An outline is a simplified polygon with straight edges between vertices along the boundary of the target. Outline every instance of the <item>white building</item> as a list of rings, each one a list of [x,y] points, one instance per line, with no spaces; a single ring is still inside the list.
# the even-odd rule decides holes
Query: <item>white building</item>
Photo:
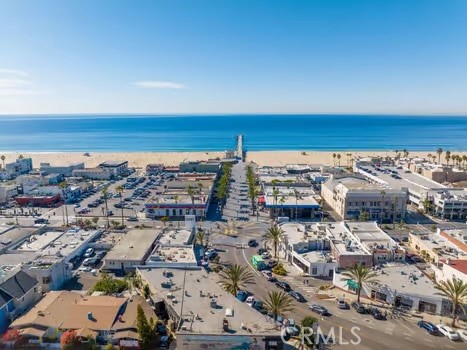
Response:
[[[12,184],[1,184],[0,187],[0,204],[5,203],[9,201],[9,199],[18,194],[17,188],[16,185]]]
[[[32,159],[30,158],[19,158],[14,162],[5,164],[5,170],[9,178],[14,178],[20,175],[29,173],[33,168],[32,163]]]
[[[54,166],[49,163],[40,163],[40,171],[43,172],[50,174],[60,174],[66,177],[68,177],[72,176],[73,169],[74,170],[83,170],[85,167],[83,162],[76,162],[68,165],[54,165]]]
[[[72,176],[75,177],[80,177],[85,179],[94,180],[108,180],[112,178],[112,172],[107,171],[101,168],[88,168],[86,169],[76,169],[72,171]]]
[[[370,219],[378,221],[387,222],[399,221],[404,218],[406,213],[407,191],[403,189],[395,189],[379,183],[371,183],[361,176],[351,175],[344,175],[342,176],[332,176],[321,186],[321,194],[323,198],[337,213],[343,220],[358,219],[364,212],[368,213]]]
[[[99,168],[103,169],[104,171],[109,172],[112,176],[113,177],[118,177],[124,175],[128,172],[128,161],[107,161],[100,164],[99,163]]]

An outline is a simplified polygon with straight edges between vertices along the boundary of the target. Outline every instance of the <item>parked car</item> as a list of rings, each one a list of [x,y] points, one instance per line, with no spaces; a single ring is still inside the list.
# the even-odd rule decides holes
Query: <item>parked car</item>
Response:
[[[273,276],[271,272],[272,271],[266,270],[264,270],[260,273],[262,273],[264,277],[267,277],[265,278],[269,281],[272,277],[273,279]]]
[[[263,248],[259,248],[257,251],[258,256],[259,255],[261,255],[266,252],[267,252],[267,249]]]
[[[291,297],[295,299],[299,302],[305,302],[307,301],[303,296],[301,293],[294,291],[290,291],[289,294]]]
[[[429,334],[434,335],[440,335],[440,333],[437,327],[433,324],[429,322],[421,320],[417,324],[418,326],[428,332]]]
[[[91,257],[94,253],[94,249],[92,248],[88,248],[85,252],[84,257],[87,258]]]
[[[275,260],[269,260],[267,265],[269,268],[273,268],[279,263]]]
[[[358,313],[362,314],[366,314],[367,312],[367,311],[363,305],[359,303],[355,302],[354,301],[351,305]]]
[[[460,338],[465,342],[467,342],[467,330],[462,329],[458,329],[457,332],[458,333]]]
[[[440,324],[438,324],[437,327],[440,333],[445,336],[449,338],[450,340],[455,341],[459,340],[460,338],[459,334],[454,331],[453,329],[448,326]]]
[[[248,293],[245,291],[241,291],[243,290],[239,291],[238,291],[236,296],[238,300],[242,301],[243,303],[248,297]]]
[[[255,300],[252,305],[253,308],[263,314],[266,314],[267,312],[267,311],[264,307],[263,302],[259,300]]]
[[[279,288],[283,289],[284,291],[289,292],[292,290],[289,284],[285,282],[279,281],[280,282],[276,282],[275,285]]]
[[[379,320],[386,320],[386,315],[382,313],[379,309],[376,308],[372,308],[369,310],[371,315],[372,315],[374,319]]]
[[[261,254],[261,258],[264,259],[269,259],[271,256],[269,252],[265,252]]]
[[[246,302],[247,305],[252,306],[255,300],[254,296],[248,296],[245,302]]]
[[[258,244],[256,240],[254,239],[252,239],[248,241],[248,246],[251,247],[256,247]]]
[[[329,315],[329,311],[325,307],[318,304],[313,304],[309,305],[309,307],[312,311],[317,313],[321,315]]]
[[[139,221],[137,220],[139,219],[135,216],[129,216],[127,220],[131,222]]]
[[[349,309],[349,305],[346,301],[342,299],[338,299],[337,302],[338,308],[341,309]]]

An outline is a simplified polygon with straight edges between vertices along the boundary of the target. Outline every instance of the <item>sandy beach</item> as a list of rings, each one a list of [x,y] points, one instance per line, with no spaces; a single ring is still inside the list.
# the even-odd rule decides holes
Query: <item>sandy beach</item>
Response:
[[[65,165],[75,162],[84,162],[86,167],[94,167],[103,162],[109,160],[128,160],[129,166],[133,167],[142,168],[151,163],[162,163],[166,165],[178,165],[181,161],[198,160],[204,160],[224,157],[224,152],[125,152],[123,153],[90,153],[90,156],[86,156],[82,153],[22,153],[23,156],[32,158],[34,168],[39,168],[41,162],[48,162],[54,165]],[[290,164],[318,164],[333,165],[333,153],[341,154],[341,165],[347,165],[347,153],[352,153],[351,157],[364,156],[395,156],[394,152],[388,151],[352,152],[354,151],[336,152],[296,151],[263,151],[259,152],[248,152],[247,157],[247,161],[252,161],[260,165],[267,165],[276,166]],[[431,152],[410,152],[410,157],[425,157],[430,153],[435,155],[435,151]],[[4,153],[7,163],[15,160],[19,155],[19,153]],[[455,152],[460,155],[467,154],[467,152]],[[443,153],[441,157],[443,162],[445,161]]]

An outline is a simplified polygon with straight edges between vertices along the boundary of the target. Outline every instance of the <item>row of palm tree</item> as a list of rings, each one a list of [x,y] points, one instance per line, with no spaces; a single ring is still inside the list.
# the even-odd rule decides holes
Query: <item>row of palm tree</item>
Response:
[[[254,172],[253,167],[252,165],[248,165],[246,168],[246,176],[249,188],[249,196],[253,208],[255,207],[256,197],[257,197],[256,186],[256,180]]]
[[[219,274],[221,278],[220,282],[225,290],[235,296],[236,296],[239,291],[245,289],[248,284],[254,284],[255,282],[254,276],[247,266],[245,266],[234,264],[227,269],[220,272]],[[294,310],[292,298],[287,293],[280,291],[269,291],[264,301],[264,308],[272,314],[275,319],[280,315]]]
[[[456,322],[458,311],[466,313],[467,295],[467,282],[454,277],[452,279],[444,281],[435,282],[435,289],[439,291],[435,294],[445,297],[451,302],[452,308],[452,326],[454,327]],[[362,288],[365,283],[378,282],[376,273],[372,269],[359,264],[357,264],[348,270],[342,273],[343,279],[345,281],[353,281],[357,284],[357,288],[356,292],[357,296],[357,302],[360,302],[361,292]]]
[[[232,164],[230,163],[224,163],[222,167],[222,174],[218,182],[216,195],[219,201],[223,202],[225,201],[227,197],[230,184],[230,181],[232,169]]]

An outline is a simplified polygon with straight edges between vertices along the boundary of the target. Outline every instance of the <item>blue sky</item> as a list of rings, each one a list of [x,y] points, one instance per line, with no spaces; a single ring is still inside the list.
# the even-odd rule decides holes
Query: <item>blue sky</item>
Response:
[[[281,0],[153,0],[149,1],[115,0],[0,0],[0,114],[20,113],[298,113],[467,114],[467,0]]]

